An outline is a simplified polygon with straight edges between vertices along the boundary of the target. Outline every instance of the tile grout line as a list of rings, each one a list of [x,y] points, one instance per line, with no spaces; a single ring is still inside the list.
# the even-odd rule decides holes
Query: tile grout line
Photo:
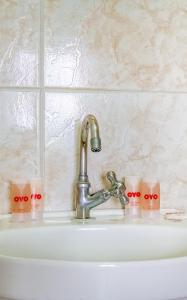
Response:
[[[39,123],[38,121],[39,129],[39,154],[40,172],[40,176],[44,178],[45,170],[45,120],[45,98],[44,77],[44,5],[43,0],[40,0],[40,30],[39,51],[39,91],[40,97],[39,102],[38,113]]]
[[[0,91],[28,92],[32,92],[34,91],[39,92],[43,89],[43,98],[45,98],[45,92],[52,93],[112,93],[127,93],[138,94],[136,93],[145,94],[168,94],[172,95],[181,94],[187,94],[187,91],[178,91],[158,90],[138,90],[118,89],[111,89],[91,88],[86,88],[78,87],[74,88],[62,87],[49,87],[44,85],[44,71],[41,67],[40,73],[43,73],[41,76],[40,74],[40,80],[39,80],[41,83],[39,87],[18,87],[8,86],[0,87]],[[44,67],[43,57],[39,59],[41,60],[40,61]]]
[[[136,93],[145,94],[174,94],[172,95],[179,94],[187,94],[187,91],[176,91],[158,90],[137,90],[119,89],[110,89],[92,88],[83,88],[79,87],[75,88],[57,87],[46,87],[48,86],[44,87],[45,91],[45,92],[52,93],[131,93],[138,94]]]
[[[5,87],[0,87],[0,91],[4,91],[7,92],[5,91],[18,92],[32,92],[36,91],[36,92],[40,91],[40,88],[38,87],[20,87],[20,86],[18,87],[14,86],[16,87],[10,86],[11,87],[7,86],[3,86]]]

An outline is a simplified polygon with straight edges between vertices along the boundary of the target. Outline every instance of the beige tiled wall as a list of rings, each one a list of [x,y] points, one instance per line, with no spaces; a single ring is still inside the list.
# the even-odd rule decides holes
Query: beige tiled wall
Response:
[[[187,109],[187,46],[187,4],[185,0],[168,0],[164,1],[144,0],[133,1],[129,0],[71,0],[67,1],[55,0],[18,0],[12,1],[0,0],[1,7],[0,14],[0,157],[0,212],[8,211],[7,182],[12,177],[43,175],[43,166],[45,166],[44,174],[46,181],[46,210],[68,210],[72,208],[73,190],[77,174],[78,156],[78,138],[81,120],[88,113],[94,113],[99,121],[102,140],[102,152],[95,154],[89,153],[89,174],[93,191],[102,187],[105,182],[104,175],[110,169],[115,170],[120,178],[126,175],[135,175],[157,177],[161,180],[161,191],[162,207],[187,207],[187,125],[186,121]],[[111,200],[101,207],[120,207],[116,200]]]
[[[11,87],[16,86],[20,87],[25,86],[38,86],[38,75],[39,45],[39,26],[40,6],[38,0],[18,0],[12,1],[4,0],[0,0],[0,86]]]
[[[110,0],[106,1],[98,0],[87,0],[55,1],[47,0],[45,9],[46,21],[45,51],[46,73],[45,75],[46,85],[51,86],[77,87],[107,89],[165,90],[169,91],[180,90],[186,90],[187,82],[187,49],[186,45],[187,37],[187,2],[184,0],[140,0],[136,1],[128,0]]]

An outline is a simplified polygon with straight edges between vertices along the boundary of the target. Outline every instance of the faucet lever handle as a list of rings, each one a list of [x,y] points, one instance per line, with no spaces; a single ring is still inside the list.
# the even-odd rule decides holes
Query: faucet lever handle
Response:
[[[106,176],[108,180],[109,180],[111,184],[110,195],[115,197],[119,199],[121,203],[123,208],[126,206],[124,205],[128,203],[128,198],[125,194],[126,187],[124,182],[122,181],[118,181],[116,177],[116,175],[114,171],[109,171]]]
[[[110,181],[111,185],[111,191],[113,191],[115,195],[117,192],[117,194],[120,193],[124,193],[126,189],[125,184],[123,181],[118,181],[116,177],[116,175],[114,171],[109,171],[106,176],[109,181]]]
[[[108,174],[106,175],[108,180],[112,183],[110,184],[115,184],[117,181],[116,175],[114,171],[110,171],[106,173]]]

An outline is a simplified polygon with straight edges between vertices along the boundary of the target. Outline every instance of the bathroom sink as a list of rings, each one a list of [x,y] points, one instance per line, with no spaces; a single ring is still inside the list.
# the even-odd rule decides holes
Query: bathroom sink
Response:
[[[144,223],[132,224],[125,222],[99,223],[93,220],[88,222],[63,222],[44,223],[37,226],[28,226],[24,228],[5,228],[0,230],[0,271],[3,275],[0,281],[0,296],[10,299],[27,300],[103,300],[141,299],[145,300],[160,299],[177,299],[187,296],[187,225],[163,224],[152,225]]]

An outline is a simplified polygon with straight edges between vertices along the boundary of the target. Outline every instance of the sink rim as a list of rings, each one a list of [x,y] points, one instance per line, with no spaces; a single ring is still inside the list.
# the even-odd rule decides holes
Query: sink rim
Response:
[[[78,261],[62,260],[46,259],[28,258],[9,256],[4,255],[0,255],[0,266],[2,264],[1,263],[5,263],[12,264],[12,263],[24,265],[30,265],[54,267],[67,267],[71,266],[75,268],[85,267],[98,268],[123,268],[126,266],[133,266],[137,267],[138,265],[141,266],[149,265],[150,266],[152,265],[161,266],[173,263],[187,263],[187,256],[174,257],[170,258],[156,259],[143,260],[131,261],[104,261],[106,262],[100,261]]]

